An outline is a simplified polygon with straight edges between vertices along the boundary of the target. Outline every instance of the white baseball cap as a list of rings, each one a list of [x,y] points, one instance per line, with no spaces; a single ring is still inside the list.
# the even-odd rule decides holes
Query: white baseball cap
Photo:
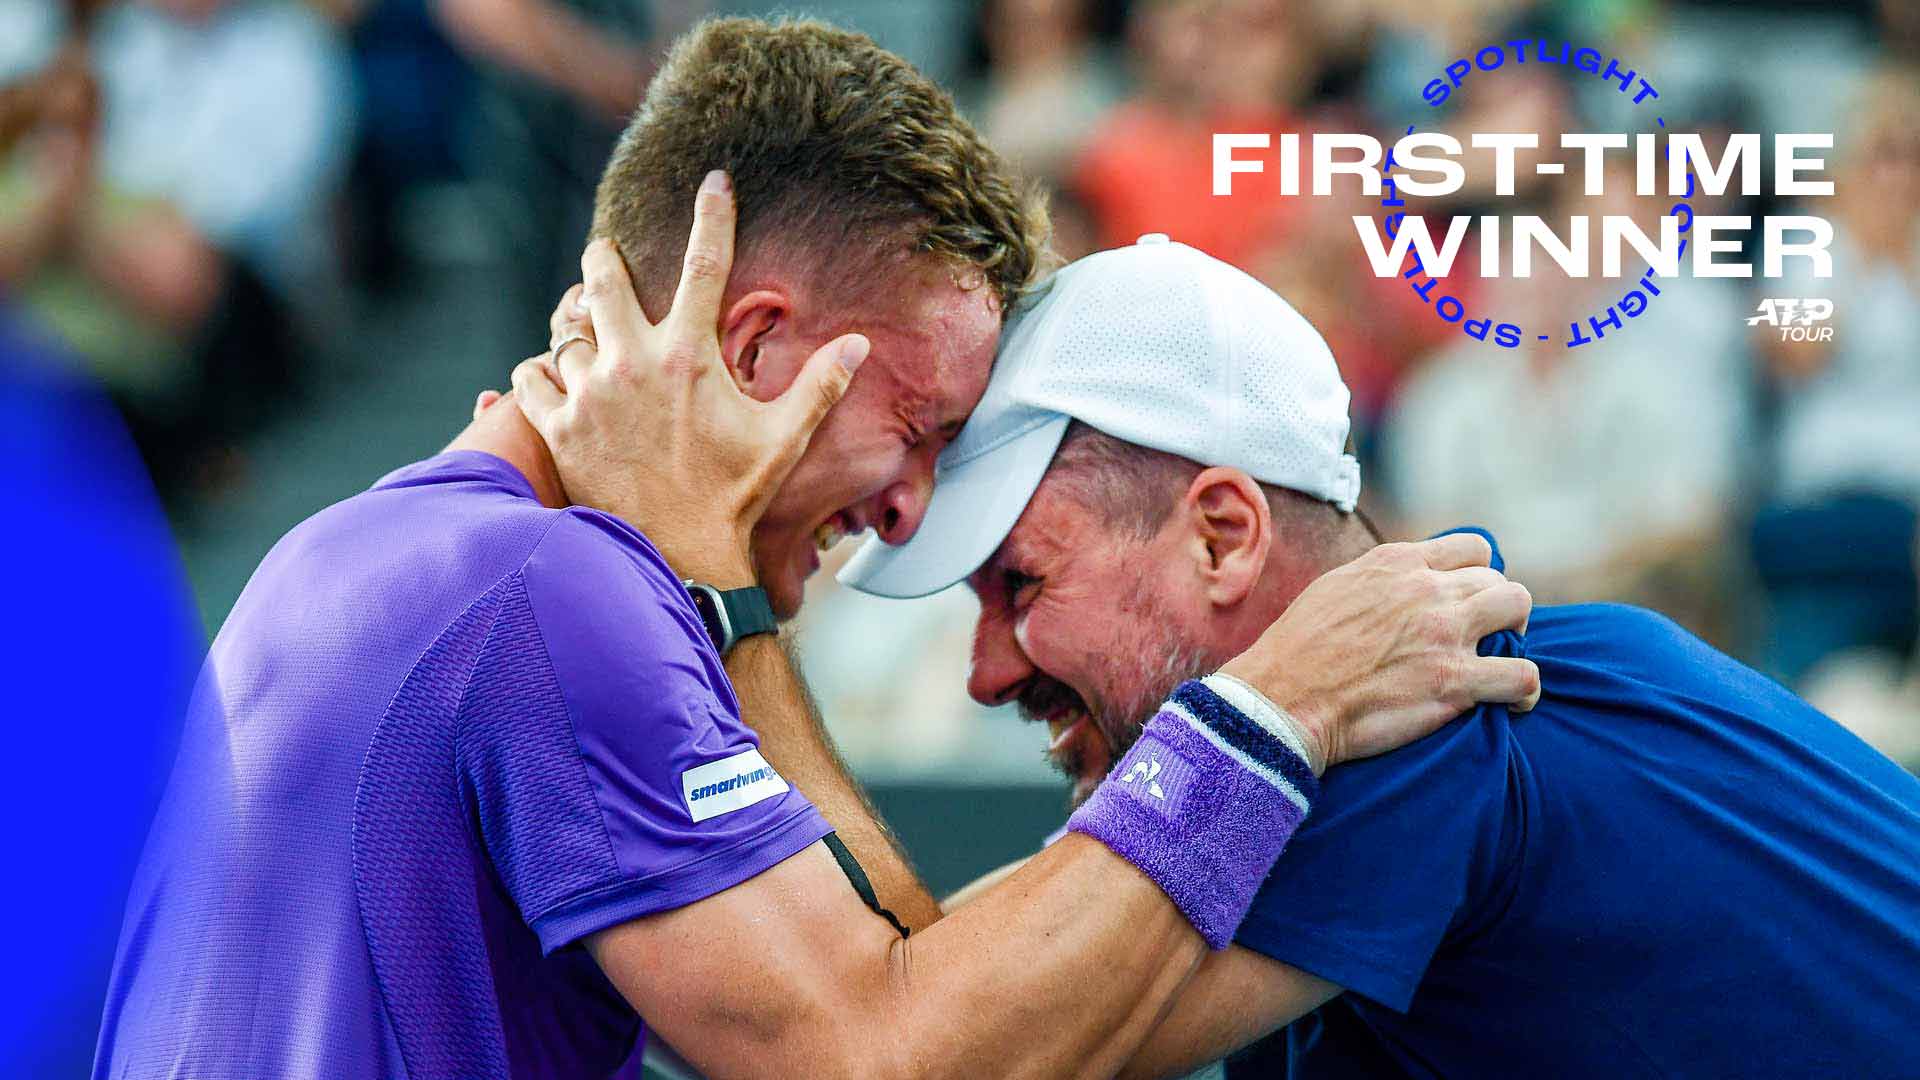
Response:
[[[1148,234],[1132,246],[1096,253],[1063,268],[1009,317],[988,388],[962,430],[940,456],[926,516],[909,542],[894,547],[872,537],[839,573],[839,581],[865,592],[899,599],[929,595],[964,579],[988,559],[1016,524],[1074,418],[1125,442],[1168,452],[1208,466],[1236,466],[1256,479],[1352,509],[1360,489],[1359,463],[1347,452],[1349,394],[1326,342],[1304,318],[1264,284],[1225,263],[1161,234]]]

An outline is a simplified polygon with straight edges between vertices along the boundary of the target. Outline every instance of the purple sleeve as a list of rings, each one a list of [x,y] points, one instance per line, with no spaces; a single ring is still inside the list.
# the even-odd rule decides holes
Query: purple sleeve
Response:
[[[503,883],[547,952],[629,919],[689,904],[746,880],[812,844],[831,830],[823,818],[762,759],[704,630],[678,581],[650,545],[619,519],[576,508],[567,512],[531,554],[502,607],[472,677],[462,716],[459,752],[463,781],[483,844]]]

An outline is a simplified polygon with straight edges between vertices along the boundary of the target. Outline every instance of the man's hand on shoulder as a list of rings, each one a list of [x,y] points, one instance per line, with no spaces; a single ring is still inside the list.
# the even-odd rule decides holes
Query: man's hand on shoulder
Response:
[[[1533,603],[1527,590],[1490,567],[1491,547],[1482,536],[1458,532],[1419,543],[1385,544],[1314,581],[1249,650],[1221,669],[1255,689],[1286,714],[1307,741],[1310,763],[1317,773],[1338,763],[1390,751],[1430,733],[1478,702],[1504,703],[1521,712],[1532,708],[1541,693],[1538,667],[1524,658],[1477,656],[1478,641],[1500,629],[1524,629]]]

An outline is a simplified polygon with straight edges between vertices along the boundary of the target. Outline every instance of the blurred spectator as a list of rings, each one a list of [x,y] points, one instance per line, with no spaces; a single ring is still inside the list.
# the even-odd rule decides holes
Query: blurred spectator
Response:
[[[1364,84],[1368,105],[1380,115],[1406,122],[1427,109],[1420,96],[1421,88],[1455,59],[1468,57],[1487,44],[1504,43],[1526,36],[1517,29],[1534,15],[1541,6],[1538,0],[1372,0],[1352,6],[1369,11],[1373,25],[1373,47]],[[1515,128],[1469,128],[1465,130],[1535,130]]]
[[[1884,72],[1872,81],[1837,141],[1835,195],[1818,209],[1834,223],[1833,277],[1816,280],[1806,259],[1790,262],[1787,277],[1767,285],[1781,296],[1834,298],[1832,342],[1784,342],[1777,328],[1755,328],[1782,397],[1779,437],[1779,496],[1794,502],[1845,489],[1868,490],[1920,504],[1920,136],[1913,123],[1920,110],[1920,73],[1904,69]]]
[[[113,6],[103,12],[93,46],[103,93],[102,182],[124,197],[165,202],[213,249],[246,260],[277,282],[297,283],[327,253],[322,225],[327,198],[340,175],[353,128],[345,51],[332,27],[306,5],[265,0],[145,0]]]
[[[434,12],[452,40],[479,59],[492,62],[567,96],[574,104],[612,124],[622,124],[638,102],[651,71],[645,37],[633,32],[633,21],[587,4],[574,5],[546,0],[431,0]]]
[[[1387,429],[1387,477],[1411,532],[1433,532],[1474,515],[1504,541],[1513,571],[1544,601],[1608,598],[1650,604],[1710,637],[1726,638],[1718,542],[1736,495],[1749,395],[1743,296],[1725,279],[1661,278],[1662,294],[1622,329],[1575,348],[1563,344],[1566,326],[1617,305],[1628,283],[1600,278],[1570,279],[1548,259],[1536,257],[1531,278],[1503,277],[1490,285],[1486,309],[1522,323],[1528,332],[1517,349],[1496,349],[1463,337],[1407,383]],[[1563,223],[1569,214],[1627,215],[1652,236],[1669,200],[1634,195],[1631,163],[1623,157],[1598,197],[1585,197],[1579,179],[1563,182],[1561,207],[1542,216]],[[1553,333],[1553,341],[1536,341],[1536,331]]]
[[[354,70],[360,130],[347,181],[346,200],[347,227],[342,232],[347,273],[356,284],[376,290],[390,289],[408,272],[465,238],[435,222],[421,221],[420,199],[428,192],[460,192],[465,178],[461,155],[474,95],[472,67],[444,35],[428,0],[321,0],[348,34]],[[421,250],[423,236],[453,232],[436,246],[442,250]]]
[[[703,0],[428,0],[454,42],[476,61],[479,75],[466,171],[479,182],[485,229],[504,261],[496,295],[526,329],[516,352],[526,352],[545,338],[547,317],[556,298],[579,277],[579,257],[591,223],[594,190],[617,137],[671,38],[711,6]]]
[[[1871,61],[1875,37],[1872,0],[1667,0],[1646,8],[1637,19],[1643,49],[1621,60],[1641,67],[1661,93],[1663,102],[1695,102],[1729,93],[1754,103],[1757,125],[1741,130],[1780,132],[1837,132],[1851,127],[1846,106],[1856,82]],[[1620,104],[1628,95],[1610,94],[1594,80],[1598,98]]]
[[[722,0],[714,5],[715,13],[770,18],[797,15],[818,19],[866,34],[884,48],[897,54],[937,82],[950,88],[959,81],[964,63],[969,22],[977,16],[975,0]]]
[[[1120,96],[1120,79],[1111,61],[1090,36],[1088,0],[988,0],[981,13],[982,31],[993,73],[980,92],[975,112],[978,127],[991,144],[1029,176],[1056,184],[1065,179],[1086,135]]]
[[[1769,295],[1833,300],[1832,341],[1782,342],[1779,328],[1754,327],[1776,398],[1774,505],[1755,526],[1755,559],[1768,586],[1772,612],[1768,664],[1782,677],[1798,681],[1823,657],[1853,649],[1879,650],[1903,659],[1915,648],[1916,614],[1912,561],[1915,509],[1920,506],[1920,202],[1920,141],[1912,122],[1920,107],[1920,74],[1900,67],[1875,75],[1837,139],[1835,195],[1816,210],[1834,223],[1833,277],[1816,279],[1802,259],[1793,261],[1787,278],[1766,284]]]
[[[1305,206],[1305,197],[1282,197],[1278,169],[1236,176],[1232,196],[1212,197],[1212,133],[1223,132],[1278,134],[1303,131],[1302,101],[1317,78],[1311,5],[1297,0],[1142,0],[1134,10],[1129,32],[1139,68],[1140,90],[1098,126],[1075,168],[1072,188],[1095,222],[1097,247],[1131,244],[1141,233],[1160,232],[1242,267],[1281,242]]]
[[[1397,276],[1375,276],[1351,224],[1356,215],[1384,221],[1387,211],[1350,182],[1336,183],[1331,196],[1315,196],[1304,207],[1286,240],[1259,253],[1248,268],[1292,302],[1326,335],[1352,392],[1355,434],[1363,464],[1374,465],[1378,429],[1412,361],[1459,340],[1459,328],[1432,317],[1432,307]],[[1563,78],[1538,66],[1504,76],[1498,93],[1465,94],[1430,128],[1453,135],[1462,145],[1466,181],[1460,191],[1443,198],[1406,197],[1408,215],[1424,215],[1437,235],[1443,235],[1450,217],[1510,213],[1518,200],[1536,199],[1551,179],[1538,176],[1533,163],[1556,156],[1557,136],[1572,126],[1571,96]],[[1422,54],[1456,41],[1510,40],[1519,33],[1502,28],[1529,10],[1530,3],[1510,1],[1478,8],[1443,3],[1428,26],[1408,4],[1382,4],[1385,48]],[[1515,195],[1494,198],[1492,151],[1471,148],[1469,134],[1478,131],[1524,131],[1538,134],[1542,148],[1515,153]],[[1477,310],[1482,288],[1475,259],[1458,260],[1438,295],[1451,295]],[[1405,73],[1395,101],[1381,107],[1394,115],[1406,114],[1419,103],[1414,73]],[[1342,128],[1353,129],[1366,118],[1352,110],[1340,117]],[[1391,146],[1391,130],[1381,140]]]
[[[47,0],[15,0],[0,11],[4,31],[56,35],[57,60],[25,81],[59,84],[45,99],[65,104],[45,110],[0,179],[0,231],[9,236],[0,281],[22,310],[86,359],[125,406],[160,481],[170,488],[191,487],[223,458],[231,440],[286,390],[297,347],[283,303],[331,270],[322,212],[342,164],[350,130],[343,57],[328,25],[302,5],[211,0],[153,0],[108,7],[92,25],[49,17]]]

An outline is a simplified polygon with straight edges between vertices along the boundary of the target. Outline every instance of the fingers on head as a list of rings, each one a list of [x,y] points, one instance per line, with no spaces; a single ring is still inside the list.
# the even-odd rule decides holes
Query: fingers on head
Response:
[[[720,306],[732,262],[735,234],[735,207],[730,182],[724,172],[716,170],[708,174],[697,194],[692,228],[683,260],[682,271],[669,319],[684,327],[711,327],[717,323]]]
[[[545,418],[566,402],[558,383],[559,376],[552,369],[547,357],[543,355],[525,360],[514,369],[512,377],[513,391],[518,402],[530,421],[538,428]]]
[[[844,395],[856,371],[870,350],[869,340],[861,334],[847,334],[828,343],[810,355],[801,377],[785,396],[796,413],[795,420],[811,430]]]
[[[615,245],[605,238],[597,238],[590,243],[582,255],[583,296],[597,340],[603,343],[637,340],[647,323],[636,298],[626,266]]]
[[[590,335],[568,336],[551,356],[550,366],[562,391],[583,386],[595,364],[598,354],[597,346]]]
[[[488,409],[499,401],[503,395],[497,390],[488,389],[482,391],[477,395],[473,411],[473,417],[477,420]]]
[[[581,284],[575,284],[566,291],[551,314],[549,321],[551,340],[558,340],[571,330],[577,330],[581,325],[591,329],[591,321],[582,302],[585,287]]]
[[[583,251],[581,259],[581,294],[590,306],[595,299],[623,287],[630,289],[631,283],[624,263],[614,242],[603,237],[596,237],[590,241]]]

